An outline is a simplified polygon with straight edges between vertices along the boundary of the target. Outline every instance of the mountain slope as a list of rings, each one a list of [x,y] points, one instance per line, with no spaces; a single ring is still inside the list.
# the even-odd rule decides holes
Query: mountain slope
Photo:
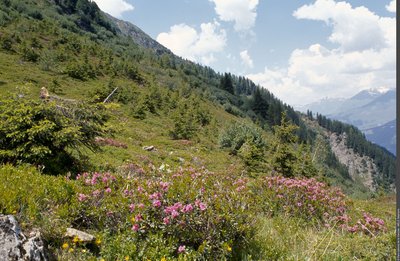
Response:
[[[123,35],[129,37],[134,40],[135,43],[145,48],[153,50],[158,54],[160,55],[166,53],[171,53],[171,51],[154,40],[139,28],[131,23],[115,18],[107,14],[105,14],[110,21],[114,24],[115,24],[118,29],[119,32]]]
[[[396,156],[396,120],[393,120],[383,125],[376,127],[368,129],[363,130],[368,140],[369,140],[386,148],[392,153]]]

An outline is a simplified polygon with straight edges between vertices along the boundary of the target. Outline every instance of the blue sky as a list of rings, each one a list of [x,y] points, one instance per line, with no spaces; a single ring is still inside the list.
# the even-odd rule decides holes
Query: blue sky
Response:
[[[121,19],[131,22],[138,26],[151,36],[180,56],[211,67],[220,72],[229,72],[246,76],[271,91],[282,100],[293,105],[306,104],[327,97],[349,97],[364,89],[385,87],[395,88],[395,8],[395,0],[349,0],[345,1],[323,0],[190,0],[95,0],[102,10]]]

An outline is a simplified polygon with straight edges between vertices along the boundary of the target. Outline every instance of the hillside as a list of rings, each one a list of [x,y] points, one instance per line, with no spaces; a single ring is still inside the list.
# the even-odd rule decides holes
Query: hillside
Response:
[[[217,73],[213,69],[179,58],[153,40],[137,27],[104,14],[91,1],[16,1],[0,0],[0,87],[3,94],[0,103],[0,161],[3,165],[0,169],[0,214],[15,214],[24,230],[40,229],[52,257],[63,260],[131,259],[171,260],[226,259],[239,260],[319,258],[371,258],[390,257],[393,252],[393,198],[378,197],[394,191],[394,157],[385,150],[366,141],[361,132],[352,126],[318,116],[299,114],[290,106],[275,98],[273,94],[243,77]],[[370,167],[356,173],[341,159],[330,140],[331,135],[346,135],[347,141],[341,144]],[[64,236],[67,227],[72,227],[95,234],[98,241],[88,244]],[[321,245],[325,238],[336,234],[333,244]],[[363,252],[378,243],[380,247],[368,255]],[[282,231],[279,227],[292,227],[294,231]],[[289,248],[287,243],[293,232],[295,236]],[[306,242],[315,242],[300,252]],[[278,239],[271,243],[271,235],[278,235]],[[362,247],[354,247],[362,241]]]
[[[348,99],[325,99],[315,103],[297,107],[301,111],[307,112],[307,110],[327,116],[329,118],[341,121],[355,126],[361,130],[366,135],[367,139],[385,148],[395,155],[395,128],[393,129],[385,128],[386,125],[390,125],[390,122],[394,121],[396,117],[396,90],[383,88],[379,88],[377,89],[363,90],[352,97]]]

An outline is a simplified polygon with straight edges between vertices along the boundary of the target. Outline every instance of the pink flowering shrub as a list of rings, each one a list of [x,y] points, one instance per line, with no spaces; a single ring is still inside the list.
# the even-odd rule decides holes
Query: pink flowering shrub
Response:
[[[254,232],[254,224],[256,215],[271,216],[278,215],[300,218],[312,223],[340,229],[347,233],[358,232],[373,235],[385,230],[383,221],[366,213],[356,223],[352,223],[348,213],[349,208],[345,196],[339,189],[331,187],[314,179],[274,177],[263,177],[255,179],[215,174],[204,169],[182,168],[172,172],[164,171],[149,165],[147,170],[134,166],[134,172],[129,168],[126,173],[117,174],[103,173],[85,173],[76,177],[81,189],[76,193],[76,201],[80,204],[73,224],[84,227],[109,231],[108,237],[114,240],[122,235],[129,240],[127,249],[134,249],[143,251],[133,251],[130,255],[133,259],[160,259],[165,256],[175,258],[183,255],[190,259],[219,260],[229,258],[239,258],[245,250]],[[104,247],[104,256],[113,251]]]
[[[266,213],[272,215],[279,212],[291,216],[301,217],[307,220],[311,219],[325,222],[330,224],[336,216],[341,216],[345,213],[347,208],[345,195],[337,188],[329,187],[325,184],[314,179],[298,178],[286,178],[279,175],[274,177],[266,177],[261,180],[260,187],[255,188]]]
[[[337,217],[337,222],[338,220],[339,225],[342,229],[351,233],[363,233],[367,235],[374,236],[378,235],[378,234],[386,231],[387,229],[385,225],[385,223],[382,219],[374,217],[369,213],[364,212],[362,215],[362,218],[358,219],[355,223],[356,224],[351,225],[351,218],[346,215]]]
[[[95,221],[107,227],[111,232],[124,231],[138,240],[137,247],[148,239],[158,235],[172,243],[176,246],[170,250],[169,256],[188,255],[210,259],[221,259],[233,254],[231,249],[236,245],[245,246],[245,239],[251,232],[251,211],[249,213],[248,196],[239,193],[233,179],[222,178],[204,169],[198,170],[189,168],[170,173],[165,173],[159,170],[150,171],[136,175],[131,172],[129,178],[116,177],[107,173],[84,173],[76,178],[85,190],[77,193],[76,197],[81,207],[78,221],[83,226],[89,226],[94,225]]]
[[[111,138],[108,138],[96,137],[95,142],[96,140],[96,143],[102,146],[107,146],[105,145],[116,147],[122,148],[126,149],[127,147],[128,146],[124,143],[123,143]]]

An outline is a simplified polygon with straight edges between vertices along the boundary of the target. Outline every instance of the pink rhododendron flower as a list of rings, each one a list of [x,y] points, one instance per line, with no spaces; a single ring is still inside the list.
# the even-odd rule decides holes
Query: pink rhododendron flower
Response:
[[[133,212],[135,208],[135,204],[130,204],[129,207],[131,214]]]
[[[185,245],[181,245],[180,247],[179,245],[178,252],[178,253],[182,253],[186,251],[186,249]]]
[[[78,200],[82,202],[88,199],[88,196],[84,194],[79,194],[78,196]]]
[[[200,210],[203,211],[207,209],[207,205],[203,203],[200,203],[199,206]]]
[[[154,207],[160,207],[161,205],[161,201],[157,199],[158,200],[154,200],[152,204],[153,204]]]
[[[137,214],[135,217],[135,220],[138,222],[142,221],[143,219],[141,214]]]
[[[188,204],[184,206],[183,205],[182,212],[185,213],[189,212],[193,210],[193,206],[190,204]]]
[[[171,215],[172,218],[174,218],[178,216],[179,216],[179,212],[175,211],[177,210],[172,210]]]
[[[168,217],[166,217],[163,219],[163,223],[166,225],[170,224],[170,221]]]
[[[142,209],[143,208],[146,206],[142,203],[139,203],[137,206],[137,207]]]
[[[132,227],[132,230],[136,232],[139,230],[139,225],[138,224],[134,224]]]
[[[111,188],[107,187],[105,190],[106,193],[111,193]]]

